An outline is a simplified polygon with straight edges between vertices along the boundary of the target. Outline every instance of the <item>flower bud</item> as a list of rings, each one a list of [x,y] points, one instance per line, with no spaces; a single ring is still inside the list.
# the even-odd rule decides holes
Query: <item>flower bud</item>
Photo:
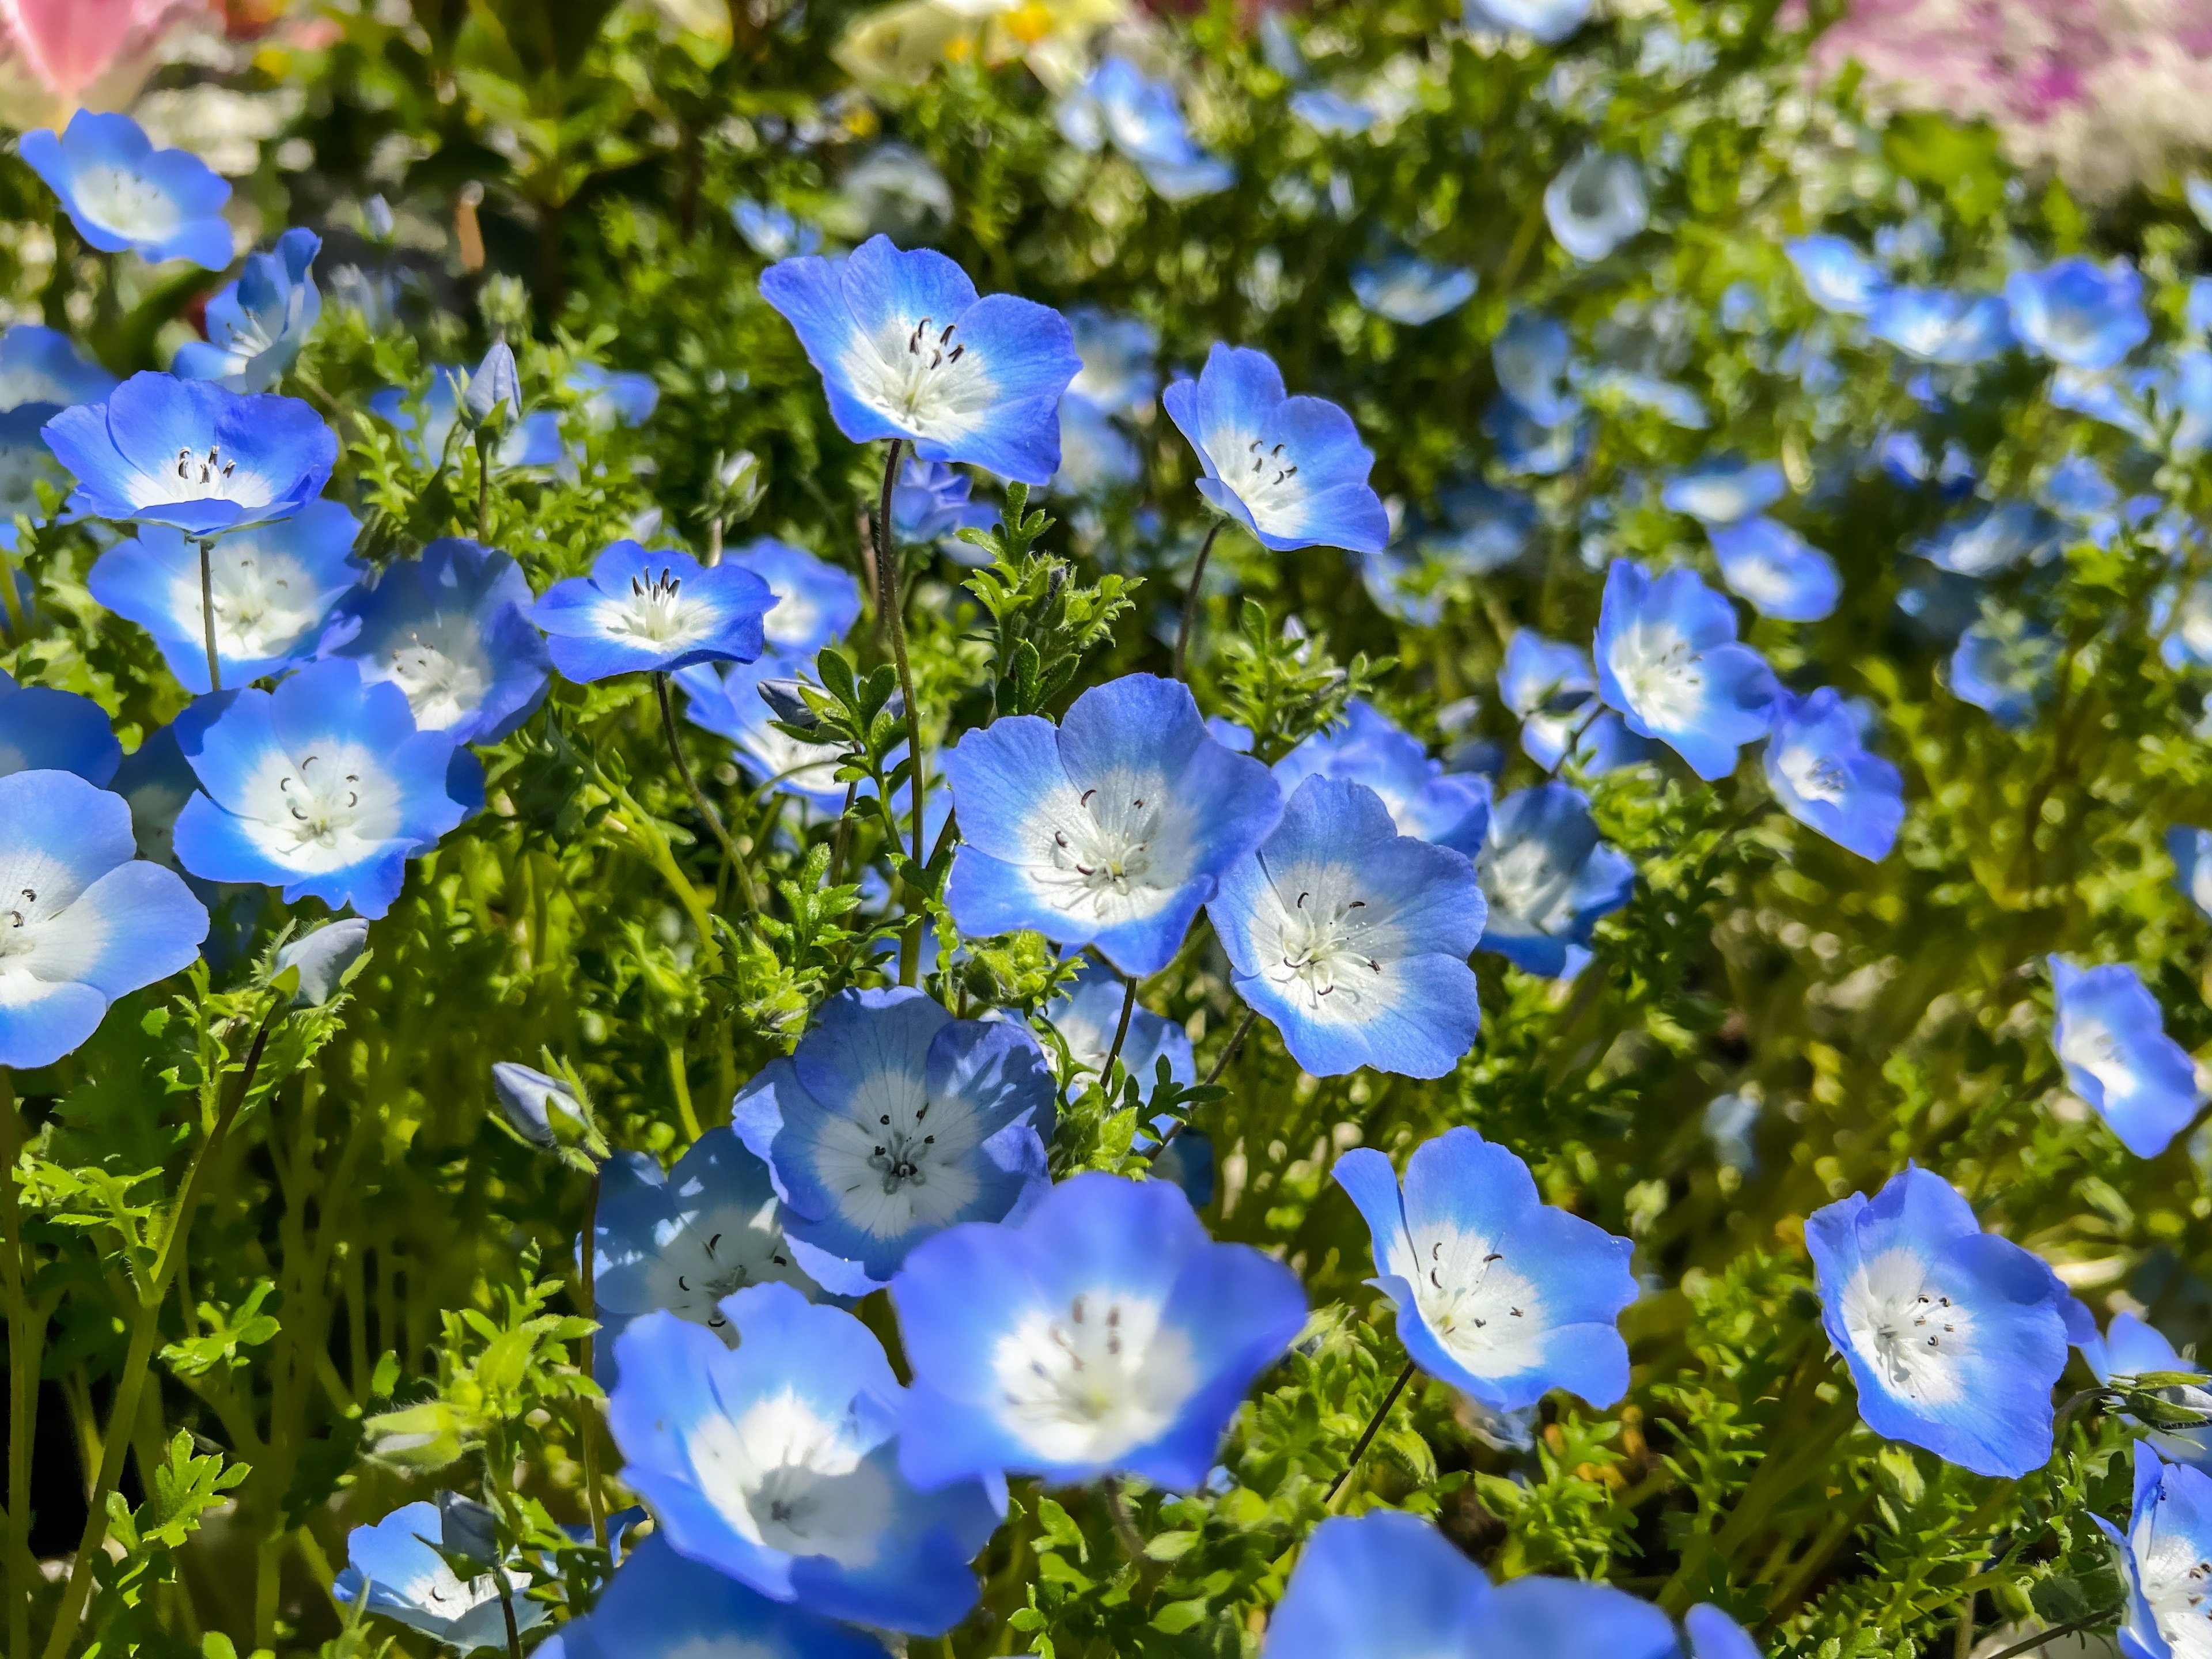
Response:
[[[545,1151],[559,1152],[580,1146],[592,1160],[605,1156],[605,1147],[574,1088],[564,1080],[516,1062],[498,1062],[492,1066],[494,1089],[507,1123],[522,1139]]]
[[[802,682],[795,678],[775,678],[760,681],[757,690],[775,719],[789,726],[810,731],[818,730],[821,723],[819,716],[802,696]]]
[[[330,1002],[340,991],[345,976],[366,951],[369,926],[368,921],[356,917],[336,921],[293,939],[280,947],[275,957],[272,977],[296,969],[299,980],[291,1002],[294,1007],[319,1007]]]
[[[468,380],[461,400],[469,426],[478,428],[493,423],[495,414],[504,411],[501,425],[520,420],[521,413],[521,394],[514,354],[504,340],[495,343]]]

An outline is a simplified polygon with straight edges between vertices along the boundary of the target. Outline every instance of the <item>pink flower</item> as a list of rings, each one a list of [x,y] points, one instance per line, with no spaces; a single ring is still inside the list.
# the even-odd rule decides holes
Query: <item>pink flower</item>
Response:
[[[99,95],[119,70],[130,83],[119,89],[125,100],[144,76],[139,64],[173,23],[209,11],[209,0],[0,0],[0,43],[8,63],[21,69],[55,100],[63,114],[83,103],[112,101]]]

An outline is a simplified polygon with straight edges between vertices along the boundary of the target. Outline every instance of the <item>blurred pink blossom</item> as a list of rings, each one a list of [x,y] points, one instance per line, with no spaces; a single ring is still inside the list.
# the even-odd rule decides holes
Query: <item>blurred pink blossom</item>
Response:
[[[210,0],[0,0],[0,60],[20,88],[26,81],[40,106],[35,112],[11,107],[5,117],[9,125],[29,126],[59,118],[77,106],[110,107],[128,100],[143,82],[161,36],[175,23],[210,12]]]

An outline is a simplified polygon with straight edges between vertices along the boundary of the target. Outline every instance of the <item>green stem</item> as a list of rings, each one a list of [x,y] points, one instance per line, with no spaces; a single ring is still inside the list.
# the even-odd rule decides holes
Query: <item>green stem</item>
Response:
[[[592,1409],[587,1401],[580,1403],[578,1416],[580,1447],[586,1503],[595,1544],[604,1550],[608,1543],[605,1518],[599,1483]],[[600,1175],[595,1168],[591,1178],[580,1244],[579,1301],[584,1319],[596,1320],[595,1277],[596,1215],[601,1188]],[[587,1332],[580,1339],[579,1350],[581,1371],[587,1379],[593,1376],[594,1333]]]
[[[920,714],[913,680],[903,622],[903,600],[891,520],[891,501],[904,441],[895,438],[890,441],[876,524],[880,608],[893,652],[904,704],[909,755],[913,860],[918,867],[925,863],[924,819],[926,773]]]
[[[738,882],[740,895],[748,912],[760,909],[756,889],[746,862],[722,820],[703,793],[684,755],[669,691],[667,672],[656,671],[652,676],[665,736],[677,770],[697,811],[708,825]]]
[[[1205,1087],[1215,1085],[1224,1073],[1237,1054],[1258,1017],[1256,1009],[1248,1009],[1228,1044],[1204,1079]],[[1190,1126],[1185,1117],[1171,1123],[1146,1156],[1149,1161],[1156,1161],[1181,1133]]]
[[[215,538],[206,537],[198,539],[198,558],[205,655],[211,693],[222,691],[220,663],[216,641],[216,628],[212,594],[212,569],[211,553]]]
[[[489,546],[489,457],[487,434],[480,428],[476,435],[475,441],[478,466],[477,510],[477,538],[481,545]]]
[[[1189,581],[1179,626],[1173,657],[1173,678],[1180,680],[1185,678],[1188,646],[1194,629],[1196,616],[1200,607],[1202,585],[1211,551],[1225,520],[1216,519],[1202,544]]]
[[[1111,1074],[1121,1052],[1131,1023],[1137,996],[1137,980],[1131,976],[1125,980],[1125,994],[1114,1037],[1100,1073],[1101,1087],[1110,1087]]]
[[[1352,1451],[1345,1467],[1333,1480],[1324,1497],[1324,1508],[1330,1506],[1361,1461],[1383,1423],[1415,1374],[1415,1364],[1409,1358],[1382,1402],[1371,1417]]]
[[[28,1293],[33,1266],[23,1248],[16,1170],[21,1147],[21,1128],[8,1070],[0,1067],[0,1241],[7,1252],[0,1286],[5,1291],[9,1376],[9,1461],[3,1558],[0,1561],[6,1586],[8,1652],[30,1652],[29,1618],[38,1580],[29,1549],[30,1468],[37,1412],[40,1361],[46,1330],[45,1317],[34,1319]]]
[[[6,636],[11,643],[21,643],[28,638],[28,623],[17,588],[12,560],[4,549],[0,549],[0,613],[4,613]]]

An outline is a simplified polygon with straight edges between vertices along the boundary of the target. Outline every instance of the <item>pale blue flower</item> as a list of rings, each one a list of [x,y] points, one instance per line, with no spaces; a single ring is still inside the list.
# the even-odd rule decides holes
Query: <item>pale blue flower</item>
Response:
[[[1641,564],[1618,559],[1608,572],[1596,641],[1596,667],[1601,696],[1638,735],[1659,739],[1675,750],[1701,778],[1715,781],[1734,769],[1738,747],[1765,734],[1777,690],[1771,672],[1757,653],[1736,642],[1736,616],[1726,600],[1706,586],[1692,570],[1675,568],[1654,578]]]
[[[2201,1099],[2192,1061],[2185,1050],[2166,1033],[2160,1004],[2131,967],[2118,963],[2082,969],[2056,954],[2049,958],[2057,1007],[2052,1043],[2071,1090],[2100,1114],[2125,1146],[2140,1158],[2155,1158],[2195,1118]]]
[[[1109,414],[1133,414],[1152,402],[1160,388],[1156,361],[1158,345],[1157,330],[1139,318],[1108,313],[1092,305],[1071,306],[1066,314],[1081,367],[1066,390]]]
[[[502,1608],[502,1577],[517,1632],[535,1628],[549,1615],[549,1605],[523,1595],[532,1584],[532,1574],[514,1565],[462,1579],[441,1551],[470,1556],[483,1547],[477,1527],[449,1527],[440,1504],[420,1500],[393,1510],[375,1524],[356,1527],[348,1534],[348,1565],[331,1585],[332,1598],[345,1607],[359,1602],[368,1610],[424,1633],[464,1655],[482,1648],[507,1648],[507,1610]]]
[[[1490,781],[1475,774],[1446,772],[1442,763],[1430,757],[1424,745],[1361,698],[1346,703],[1344,723],[1334,730],[1309,736],[1273,767],[1273,774],[1286,799],[1310,776],[1320,775],[1364,785],[1380,796],[1400,832],[1474,856],[1480,847],[1492,815]]]
[[[1995,502],[1949,520],[1931,537],[1912,544],[1908,550],[1943,569],[1977,578],[1987,578],[2026,562],[2041,563],[2057,554],[2059,526],[2051,514],[2031,503],[2011,500]]]
[[[1802,698],[1784,690],[1778,696],[1764,767],[1770,787],[1788,814],[1834,842],[1871,860],[1886,859],[1894,844],[1905,813],[1901,775],[1893,764],[1866,749],[1858,725],[1835,690],[1823,687]]]
[[[2165,842],[2176,867],[2175,884],[2209,918],[2212,918],[2212,830],[2178,826],[2168,830]]]
[[[817,227],[798,221],[787,210],[774,203],[764,204],[745,198],[732,202],[730,210],[733,224],[747,244],[761,257],[772,262],[815,253],[821,246],[822,234]]]
[[[32,405],[46,405],[44,419],[68,406],[104,401],[118,384],[117,377],[84,356],[67,334],[34,324],[15,324],[0,334],[0,410],[15,410]]]
[[[230,186],[197,156],[181,149],[156,149],[142,128],[128,116],[78,109],[61,134],[44,128],[22,134],[18,152],[59,199],[62,207],[88,243],[104,252],[134,251],[151,264],[181,258],[211,270],[230,264],[234,240],[221,211],[231,195]]]
[[[1784,247],[1812,301],[1821,308],[1835,314],[1865,316],[1888,286],[1881,269],[1846,240],[1831,234],[1814,234],[1787,243]]]
[[[892,493],[891,518],[895,535],[901,544],[948,542],[963,528],[987,528],[998,520],[998,508],[971,500],[972,481],[969,475],[946,464],[911,458],[903,462]]]
[[[2185,1357],[2155,1327],[2124,1310],[2114,1314],[2105,1334],[2081,1345],[2084,1359],[2100,1384],[2158,1373],[2205,1374],[2205,1367],[2193,1358]],[[2169,1462],[2185,1463],[2212,1473],[2212,1390],[2201,1385],[2182,1384],[2155,1390],[2159,1398],[2203,1419],[2191,1425],[2166,1428],[2146,1428],[2142,1440]]]
[[[1989,613],[1963,633],[1948,665],[1950,690],[1961,701],[1986,710],[1998,726],[2021,732],[2033,725],[2039,705],[2053,683],[2060,648],[2054,636],[2039,625],[2007,612]]]
[[[1553,427],[1540,423],[1511,398],[1500,395],[1486,412],[1481,423],[1482,431],[1492,439],[1499,461],[1514,475],[1534,477],[1554,477],[1578,465],[1588,452],[1591,435],[1589,421],[1573,416]]]
[[[660,388],[651,375],[634,371],[614,370],[589,361],[575,363],[566,380],[568,389],[582,397],[584,418],[599,430],[643,425],[658,406]]]
[[[764,536],[726,551],[722,563],[750,572],[765,584],[775,599],[763,623],[766,652],[790,663],[810,661],[823,647],[842,641],[861,614],[862,597],[860,583],[851,573],[788,543]]]
[[[1122,429],[1107,412],[1072,392],[1062,399],[1060,410],[1061,461],[1050,486],[1055,492],[1073,496],[1096,496],[1137,483],[1141,474],[1141,457],[1133,437]]]
[[[1517,629],[1509,641],[1498,678],[1499,699],[1522,722],[1522,750],[1547,771],[1556,771],[1571,753],[1585,770],[1595,775],[1638,763],[1658,755],[1658,745],[1628,731],[1619,716],[1600,705],[1596,677],[1589,653],[1579,647],[1547,640],[1526,629]]]
[[[1633,890],[1636,868],[1625,854],[1601,839],[1587,797],[1565,784],[1552,781],[1506,796],[1497,806],[1490,839],[1476,862],[1476,875],[1490,906],[1481,947],[1502,955],[1524,972],[1555,978],[1576,977],[1588,963],[1595,922],[1625,905]]]
[[[1083,83],[1061,100],[1055,115],[1061,134],[1079,149],[1093,154],[1109,144],[1135,162],[1153,190],[1169,202],[1182,202],[1220,192],[1236,182],[1236,168],[1194,144],[1172,84],[1146,76],[1125,57],[1106,57]]]
[[[1564,40],[1581,26],[1591,9],[1591,0],[1467,0],[1466,18],[1468,27],[1525,33],[1548,45]]]
[[[594,562],[590,576],[556,582],[532,607],[530,619],[549,635],[552,664],[568,679],[584,684],[631,672],[667,672],[714,661],[750,662],[765,648],[764,618],[777,600],[763,578],[735,563],[707,568],[680,551],[648,551],[627,538],[611,544]]]
[[[1418,326],[1435,320],[1462,307],[1475,293],[1478,281],[1474,272],[1462,267],[1437,265],[1410,253],[1399,253],[1374,264],[1363,265],[1353,271],[1351,286],[1360,304],[1369,311],[1390,320]]]
[[[1418,520],[1409,535],[1413,546],[1424,556],[1445,566],[1449,571],[1468,575],[1481,575],[1510,564],[1523,555],[1538,521],[1534,503],[1522,492],[1494,489],[1477,479],[1447,485],[1438,495],[1439,519]]]
[[[90,698],[40,685],[22,685],[0,670],[0,776],[27,771],[52,770],[71,773],[103,789],[115,777],[122,758],[120,747],[104,710]]]
[[[739,765],[754,782],[802,800],[814,812],[833,816],[842,812],[848,786],[836,775],[849,751],[836,743],[808,743],[778,727],[776,711],[761,693],[766,681],[799,679],[803,662],[768,654],[750,664],[703,664],[677,670],[672,678],[686,696],[685,717],[693,724],[729,740],[735,747]],[[862,793],[872,794],[872,785],[863,785]]]
[[[2002,354],[2014,342],[2003,301],[1994,295],[1974,296],[1932,289],[1898,288],[1881,293],[1867,313],[1869,334],[1924,362],[1959,366],[1977,364]]]
[[[1376,112],[1362,103],[1335,92],[1318,88],[1305,88],[1293,93],[1288,103],[1292,115],[1318,133],[1331,137],[1354,137],[1370,131],[1378,118]]]
[[[2142,304],[2141,280],[2133,265],[2122,258],[2102,265],[2085,258],[2074,256],[2038,270],[2017,270],[2007,280],[2005,293],[2013,331],[2026,345],[2047,358],[2069,368],[2094,371],[2112,368],[2148,337],[2150,325]]]
[[[1087,963],[1067,992],[1044,1007],[1044,1017],[1060,1035],[1076,1065],[1102,1078],[1125,1000],[1125,981],[1117,975],[1095,963]],[[1182,1026],[1139,1005],[1133,1008],[1120,1054],[1121,1064],[1138,1085],[1140,1101],[1149,1102],[1157,1087],[1157,1067],[1164,1059],[1173,1080],[1187,1086],[1198,1081],[1193,1045]]]
[[[1554,319],[1535,313],[1516,312],[1492,343],[1492,366],[1501,392],[1532,421],[1547,428],[1559,426],[1581,411],[1581,403],[1573,388],[1571,341],[1564,325]]]
[[[371,412],[397,428],[411,459],[420,466],[436,468],[447,459],[456,432],[466,431],[461,423],[465,386],[472,380],[467,371],[450,365],[432,365],[430,383],[416,408],[410,408],[410,393],[398,387],[386,387],[371,394],[366,403]],[[562,459],[563,452],[557,415],[549,409],[517,415],[491,451],[494,469],[550,467]],[[520,409],[519,386],[514,392],[515,410]]]
[[[1589,149],[1569,164],[1552,180],[1543,197],[1544,210],[1556,241],[1578,261],[1601,260],[1644,230],[1649,220],[1649,206],[1641,168],[1632,157]]]
[[[284,232],[272,252],[249,255],[240,277],[213,297],[205,307],[207,340],[187,342],[179,349],[172,368],[183,378],[217,380],[236,392],[264,392],[289,369],[320,315],[321,298],[310,273],[321,240],[313,231],[299,227]]]
[[[532,1653],[532,1659],[890,1659],[885,1647],[861,1630],[763,1596],[711,1565],[688,1559],[656,1532],[634,1547],[588,1613],[569,1621]]]
[[[1708,536],[1726,586],[1764,616],[1790,622],[1816,622],[1832,614],[1841,595],[1841,576],[1832,559],[1789,527],[1763,514],[1735,523],[1709,526]]]
[[[1651,413],[1686,430],[1705,430],[1711,425],[1711,419],[1696,392],[1678,383],[1620,366],[1598,364],[1582,376],[1582,386],[1601,406],[1607,400]]]
[[[2204,1582],[2212,1577],[2212,1475],[2189,1465],[2166,1462],[2148,1443],[2138,1440],[2134,1448],[2133,1508],[2125,1535],[2100,1515],[2091,1516],[2118,1549],[2122,1580],[2127,1593],[2124,1619],[2118,1632],[2118,1644],[2126,1659],[2194,1659],[2212,1644],[2212,1601],[2204,1595]]]
[[[1789,485],[1780,466],[1771,462],[1749,462],[1738,454],[1711,457],[1668,481],[1661,495],[1666,507],[1696,518],[1709,526],[1732,525],[1762,513],[1788,494]]]

